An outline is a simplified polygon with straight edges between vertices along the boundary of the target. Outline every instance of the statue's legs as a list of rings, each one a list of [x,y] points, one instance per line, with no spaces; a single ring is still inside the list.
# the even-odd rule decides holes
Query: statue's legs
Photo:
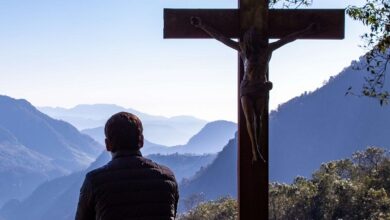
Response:
[[[256,124],[255,122],[256,128],[256,137],[255,135],[257,145],[257,149],[259,153],[260,159],[265,162],[265,160],[264,158],[260,152],[260,141],[263,137],[264,131],[263,133],[262,126],[262,121],[264,117],[266,106],[267,101],[268,101],[266,96],[259,96],[255,101],[255,116]]]
[[[258,146],[258,141],[256,133],[256,117],[255,100],[252,100],[250,97],[246,96],[242,96],[241,99],[241,103],[243,111],[245,116],[248,134],[250,138],[251,142],[252,154],[252,161],[257,161],[262,158],[259,151]]]

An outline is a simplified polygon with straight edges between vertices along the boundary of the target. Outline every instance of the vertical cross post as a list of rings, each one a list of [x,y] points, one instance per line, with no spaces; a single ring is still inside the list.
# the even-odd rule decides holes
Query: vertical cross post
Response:
[[[239,126],[238,131],[238,181],[239,219],[243,220],[268,219],[268,191],[269,173],[268,140],[268,100],[265,108],[265,112],[262,122],[262,132],[260,143],[261,148],[260,151],[267,163],[260,162],[252,163],[251,143],[248,134],[244,114],[240,102],[240,95],[238,95],[238,122]],[[244,33],[249,27],[254,26],[260,29],[268,43],[268,0],[239,0],[239,8],[241,33]],[[244,75],[244,68],[242,60],[238,55],[239,64],[238,81],[238,88],[240,87],[240,83]]]

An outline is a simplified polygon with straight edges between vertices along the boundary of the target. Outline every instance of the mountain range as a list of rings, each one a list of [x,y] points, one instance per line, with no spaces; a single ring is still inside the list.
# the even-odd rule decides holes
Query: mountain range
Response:
[[[144,127],[144,134],[146,139],[154,143],[161,145],[170,146],[184,144],[208,122],[191,116],[181,116],[169,117],[157,116],[143,113],[134,109],[121,107],[121,106],[109,104],[98,104],[90,105],[82,104],[69,109],[65,108],[41,107],[38,109],[51,117],[67,121],[76,127],[80,130],[84,130],[85,133],[92,133],[97,132],[94,130],[102,130],[105,123],[110,116],[118,112],[125,111],[135,114],[141,119]]]
[[[33,191],[32,194],[25,199],[14,199],[7,202],[0,211],[0,219],[15,220],[28,219],[33,220],[50,219],[74,219],[74,214],[79,194],[80,187],[86,173],[91,170],[101,166],[108,162],[110,158],[108,153],[102,153],[99,157],[88,169],[80,172],[75,172],[69,175],[46,181]],[[205,150],[215,152],[223,148],[230,138],[234,137],[234,133],[236,129],[236,123],[225,121],[217,121],[206,124],[186,145],[173,147],[178,149],[183,148],[188,148],[188,152],[193,152],[193,154],[149,154],[147,157],[159,163],[170,167],[174,172],[178,182],[188,181],[197,171],[206,169],[207,166],[215,160],[217,154],[204,154]],[[156,147],[161,147],[165,149],[171,149],[168,147],[156,145]],[[202,152],[202,155],[194,155],[195,152]],[[221,144],[221,146],[212,146],[212,144]],[[146,155],[143,148],[141,151]]]
[[[99,128],[88,129],[82,130],[81,133],[88,135],[96,141],[103,145],[105,145],[105,138],[104,131],[103,127],[97,127]],[[144,145],[142,149],[143,153],[146,154],[156,153],[163,152],[167,147],[167,146],[156,144],[151,142],[146,139],[144,139]]]
[[[363,83],[363,79],[369,72],[355,70],[351,67],[347,67],[339,75],[330,78],[326,84],[312,92],[307,92],[281,105],[277,110],[270,112],[270,181],[291,182],[297,176],[310,177],[311,173],[323,163],[328,161],[341,159],[350,156],[352,153],[372,145],[386,147],[390,147],[390,111],[389,106],[380,106],[377,100],[345,94],[350,86],[359,89]],[[75,208],[80,184],[86,171],[72,174],[72,182],[68,179],[58,179],[50,181],[41,186],[29,197],[21,202],[15,200],[8,203],[3,207],[1,214],[8,220],[15,220],[28,218],[32,219],[71,219]],[[224,195],[236,196],[237,170],[236,164],[237,156],[237,139],[233,138],[208,167],[202,168],[194,176],[183,182],[180,186],[181,201],[189,196],[203,192],[208,200]],[[199,143],[207,143],[212,136],[207,133],[201,134],[209,126],[207,125],[186,144],[188,145],[194,139]],[[108,160],[101,157],[89,168],[91,169],[97,165]],[[38,198],[48,200],[48,206],[37,204]],[[11,135],[3,134],[6,140],[12,139]],[[35,213],[39,213],[40,218],[33,218]],[[389,82],[384,88],[390,90]],[[19,215],[24,215],[24,218],[15,218]],[[64,208],[57,211],[55,207]],[[63,183],[70,183],[66,186],[60,184]]]
[[[234,134],[237,130],[237,124],[229,121],[220,120],[207,123],[204,127],[189,140],[186,144],[167,147],[162,145],[152,143],[145,139],[144,148],[143,146],[142,151],[145,155],[152,154],[171,154],[175,153],[186,154],[215,154],[221,151],[223,147],[227,142],[230,139],[234,137]],[[102,127],[99,128],[84,130],[82,132],[90,136],[101,143],[104,143],[104,132]]]
[[[169,148],[169,152],[188,153],[197,154],[212,153],[216,153],[220,152],[229,140],[229,139],[233,138],[237,130],[237,124],[229,121],[220,120],[218,121],[210,122],[204,126],[200,132],[196,134],[190,139],[186,145],[176,146]]]
[[[237,148],[237,137],[231,139],[228,143],[223,149],[217,156],[213,163],[201,170],[193,177],[187,181],[182,183],[179,187],[180,196],[179,207],[180,212],[186,211],[184,205],[183,201],[189,198],[190,196],[203,194],[206,201],[215,199],[221,197],[226,196],[237,197],[237,157],[238,153]]]
[[[22,220],[26,219],[33,220],[50,220],[54,219],[59,220],[70,220],[74,219],[80,188],[84,178],[85,174],[89,171],[102,166],[110,160],[110,157],[108,153],[102,153],[94,163],[87,169],[81,172],[77,172],[67,176],[62,177],[46,182],[41,185],[28,197],[24,201],[12,200],[5,204],[0,211],[0,219],[2,218],[9,220]],[[195,172],[203,167],[205,167],[213,161],[216,155],[204,155],[200,156],[172,154],[174,155],[151,155],[147,156],[154,161],[170,167],[173,171],[177,179],[188,178],[196,173]]]
[[[84,178],[86,172],[104,165],[110,158],[109,154],[105,153],[102,153],[95,162],[91,164],[89,168],[83,171],[73,173],[67,176],[60,177],[50,181],[45,182],[35,189],[31,195],[22,201],[14,199],[6,203],[0,210],[0,218],[2,217],[8,220],[24,219],[35,220],[50,220],[54,219],[61,220],[69,220],[74,219],[79,194],[79,190]]]
[[[331,77],[325,85],[315,91],[303,94],[285,103],[270,115],[270,181],[290,182],[299,175],[308,177],[324,162],[345,158],[359,150],[363,150],[368,146],[390,147],[390,106],[381,106],[378,100],[352,95],[345,95],[348,88],[352,87],[357,95],[364,82],[364,78],[371,74],[363,70],[358,71],[351,65],[335,77]],[[387,80],[384,89],[390,91],[390,84]],[[390,75],[390,68],[386,74]],[[364,63],[364,59],[360,63]]]
[[[92,162],[93,162],[103,149],[101,145],[86,135],[82,134],[75,128],[71,125],[63,121],[53,119],[40,112],[26,100],[18,100],[5,96],[0,96],[0,205],[11,198],[23,198],[28,195],[31,191],[41,183],[50,179],[84,169]]]
[[[357,71],[351,66],[346,68],[338,75],[329,79],[324,86],[312,92],[307,92],[283,104],[275,111],[270,113],[270,181],[292,182],[295,177],[300,176],[310,177],[314,170],[318,168],[322,163],[345,158],[359,150],[363,150],[368,146],[375,146],[390,147],[390,106],[380,106],[378,100],[346,94],[348,88],[352,87],[359,90],[364,82],[364,78],[368,73],[363,70]],[[194,177],[180,185],[181,202],[179,207],[181,211],[185,210],[183,201],[193,195],[203,195],[206,200],[216,199],[221,196],[237,196],[237,168],[236,164],[237,156],[237,139],[233,139],[229,143],[217,157],[214,162],[197,173]],[[390,82],[386,83],[384,89],[390,90]],[[389,69],[386,74],[390,74]]]
[[[42,182],[83,169],[91,163],[104,148],[88,136],[79,132],[75,127],[61,120],[55,120],[42,113],[25,100],[18,100],[5,96],[0,96],[0,178],[0,206],[6,201],[13,198],[21,200],[32,192]],[[236,130],[236,126],[233,122],[217,121],[206,125],[186,145],[178,146],[171,148],[146,141],[142,150],[144,154],[159,153],[165,154],[177,152],[185,153],[202,154],[198,156],[182,155],[150,155],[155,159],[164,161],[170,166],[181,161],[183,166],[173,166],[179,181],[183,178],[188,178],[199,169],[212,161],[216,155],[204,153],[217,153]],[[209,142],[201,140],[209,136]],[[179,120],[180,116],[171,120]]]
[[[270,181],[287,182],[292,182],[295,177],[302,176],[310,178],[312,173],[324,162],[346,158],[356,151],[363,150],[368,146],[378,146],[390,148],[390,106],[380,106],[378,100],[346,94],[349,87],[359,90],[364,83],[364,79],[369,73],[363,70],[358,71],[351,66],[346,68],[338,75],[329,79],[324,86],[312,92],[306,93],[283,104],[275,111],[270,114],[270,147]],[[222,195],[237,196],[237,167],[236,162],[237,156],[236,139],[232,139],[229,143],[217,157],[214,162],[191,179],[180,186],[181,202],[179,207],[181,211],[185,210],[183,201],[193,195],[202,194],[206,200],[216,199]],[[384,89],[390,90],[390,82],[386,82]],[[386,74],[390,74],[389,68]]]

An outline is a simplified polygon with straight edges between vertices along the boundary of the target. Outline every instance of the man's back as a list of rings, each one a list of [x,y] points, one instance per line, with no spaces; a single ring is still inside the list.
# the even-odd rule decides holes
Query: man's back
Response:
[[[141,156],[140,151],[118,151],[113,154],[113,159],[106,165],[87,174],[80,193],[80,200],[76,216],[76,220],[96,219],[103,220],[128,220],[132,219],[153,220],[165,220],[174,219],[176,213],[178,198],[178,190],[174,175],[168,168],[159,165]]]

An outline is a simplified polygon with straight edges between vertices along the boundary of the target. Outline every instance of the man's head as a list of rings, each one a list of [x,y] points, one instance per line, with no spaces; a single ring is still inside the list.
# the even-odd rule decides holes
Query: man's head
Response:
[[[131,113],[123,112],[119,112],[110,117],[106,123],[104,131],[106,137],[105,142],[107,151],[114,152],[121,150],[138,150],[142,147],[144,142],[143,133],[143,129],[142,124],[139,118]]]

